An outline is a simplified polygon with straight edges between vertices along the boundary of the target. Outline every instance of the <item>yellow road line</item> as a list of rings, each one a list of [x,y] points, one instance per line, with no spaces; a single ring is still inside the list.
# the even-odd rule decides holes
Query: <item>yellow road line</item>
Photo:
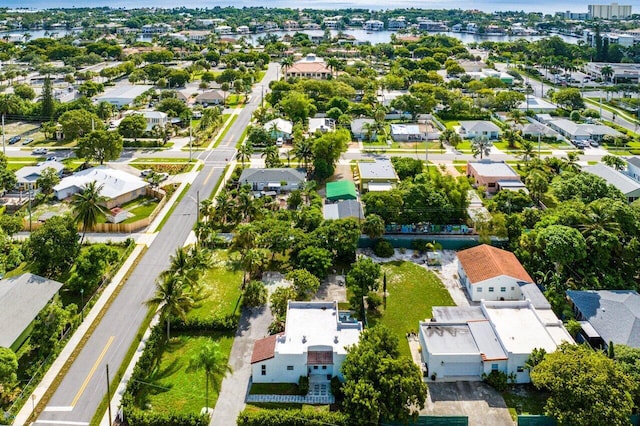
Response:
[[[207,185],[206,184],[212,175],[215,170],[215,168],[212,168],[212,169],[205,179],[203,183],[203,185]]]
[[[107,351],[114,340],[115,336],[111,336],[105,346],[98,358],[89,372],[78,392],[71,403],[71,406],[74,407],[83,393],[88,384]]]

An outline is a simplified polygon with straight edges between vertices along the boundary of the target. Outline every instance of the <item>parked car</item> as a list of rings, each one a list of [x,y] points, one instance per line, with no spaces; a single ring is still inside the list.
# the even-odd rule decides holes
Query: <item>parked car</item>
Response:
[[[593,147],[599,147],[599,143],[596,141],[592,140],[588,143]]]
[[[8,142],[11,146],[12,145],[20,141],[21,139],[21,137],[19,136],[14,136],[10,138],[9,137]]]
[[[34,141],[34,139],[30,138],[25,138],[23,141],[23,145],[27,145]]]
[[[146,177],[153,173],[153,170],[151,169],[145,169],[141,171],[140,174],[142,177]]]
[[[57,161],[57,157],[53,156],[48,156],[45,161]]]
[[[282,137],[278,137],[276,142],[276,146],[278,147],[282,147],[284,142]]]
[[[169,178],[169,174],[165,172],[164,172],[156,174],[159,176],[159,182],[161,182],[167,180]]]
[[[39,148],[35,148],[32,152],[32,154],[37,155],[44,155],[48,153],[48,149],[43,147],[37,147]]]

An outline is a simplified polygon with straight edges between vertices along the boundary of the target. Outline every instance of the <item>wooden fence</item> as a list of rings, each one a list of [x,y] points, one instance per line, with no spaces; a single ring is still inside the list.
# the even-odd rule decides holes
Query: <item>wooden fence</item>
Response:
[[[146,191],[146,195],[160,199],[160,201],[155,209],[148,217],[129,223],[120,223],[116,224],[112,223],[99,223],[93,226],[88,232],[107,233],[131,233],[139,231],[149,226],[157,216],[168,201],[165,192],[161,190],[147,187]],[[28,218],[23,218],[23,229],[26,231],[35,230],[42,226],[44,222],[34,221],[33,220],[30,227]],[[82,226],[81,223],[78,227],[79,231],[81,230]]]

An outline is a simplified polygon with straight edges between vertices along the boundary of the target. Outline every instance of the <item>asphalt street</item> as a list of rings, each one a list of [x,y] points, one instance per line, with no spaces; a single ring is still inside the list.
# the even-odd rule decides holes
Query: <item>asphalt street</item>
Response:
[[[262,88],[259,84],[254,90],[251,101],[240,112],[225,138],[215,150],[199,152],[198,158],[204,161],[204,166],[197,176],[186,194],[146,252],[76,359],[35,424],[88,425],[107,390],[106,367],[108,363],[112,380],[130,346],[135,341],[137,332],[148,312],[144,302],[154,294],[156,277],[170,264],[169,256],[182,246],[197,220],[197,207],[194,202],[199,193],[201,199],[208,197],[221,177],[225,165],[235,154],[235,146],[249,121],[252,113],[259,104]],[[261,84],[266,84],[276,77],[278,64],[272,64]]]

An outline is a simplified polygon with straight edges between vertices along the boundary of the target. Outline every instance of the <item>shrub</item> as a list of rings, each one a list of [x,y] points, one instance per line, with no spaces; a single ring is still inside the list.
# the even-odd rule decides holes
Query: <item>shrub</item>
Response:
[[[382,300],[381,296],[374,292],[369,292],[367,296],[367,308],[371,311],[375,311],[382,304]]]
[[[252,281],[247,284],[244,292],[242,305],[245,307],[257,307],[266,304],[267,300],[267,292],[266,288],[262,282],[258,281]]]
[[[236,329],[238,325],[239,319],[238,315],[228,314],[223,316],[222,315],[206,318],[202,318],[198,317],[194,318],[189,318],[185,320],[179,319],[180,318],[171,321],[171,329],[177,331],[232,331]]]
[[[349,425],[348,419],[346,414],[338,412],[330,412],[299,410],[274,409],[274,410],[249,411],[245,409],[238,417],[236,423],[239,426],[302,426],[328,424],[338,426],[345,426]]]
[[[394,252],[394,248],[392,246],[390,242],[384,239],[380,239],[382,240],[378,240],[374,246],[374,251],[375,255],[379,257],[386,258],[393,256]]]
[[[507,390],[509,378],[506,373],[497,370],[493,370],[490,374],[482,373],[482,380],[489,385],[500,392]]]
[[[344,396],[342,390],[342,383],[337,376],[333,376],[330,383],[331,391],[332,394],[335,398],[337,402],[341,401],[342,400]]]
[[[309,390],[309,380],[307,376],[300,376],[298,384],[298,387],[300,395],[307,395]]]

